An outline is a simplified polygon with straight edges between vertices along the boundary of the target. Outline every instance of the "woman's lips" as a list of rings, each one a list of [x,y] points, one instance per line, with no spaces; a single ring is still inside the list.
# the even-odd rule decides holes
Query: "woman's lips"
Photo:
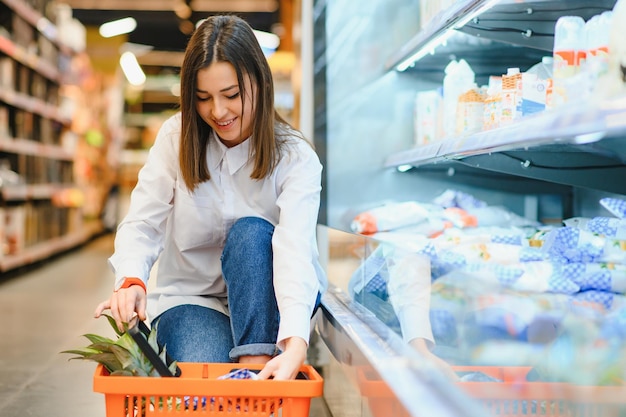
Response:
[[[235,118],[225,121],[216,121],[215,124],[216,124],[218,129],[221,130],[226,130],[230,128],[234,123],[236,119],[237,118]]]

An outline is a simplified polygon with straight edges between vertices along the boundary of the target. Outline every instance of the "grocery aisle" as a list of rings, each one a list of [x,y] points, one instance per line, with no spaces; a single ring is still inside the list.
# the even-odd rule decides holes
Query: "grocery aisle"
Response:
[[[105,235],[94,240],[82,247],[47,261],[40,266],[2,279],[0,286],[0,316],[2,320],[0,332],[0,414],[4,417],[31,416],[66,417],[105,417],[103,395],[92,391],[91,382],[95,366],[92,362],[68,361],[70,355],[58,353],[63,350],[85,346],[87,341],[81,335],[87,333],[95,333],[114,336],[106,320],[93,319],[93,311],[98,302],[106,297],[111,289],[111,276],[106,265],[106,259],[112,249],[112,235]]]
[[[106,320],[93,318],[93,311],[98,302],[107,297],[112,285],[112,276],[106,264],[106,259],[112,251],[113,237],[109,234],[97,238],[85,245],[68,253],[49,260],[40,266],[6,278],[2,277],[0,283],[0,417],[44,416],[49,417],[105,417],[103,394],[92,392],[92,377],[95,366],[92,362],[68,361],[71,355],[59,354],[62,350],[85,346],[87,341],[80,335],[92,333],[114,336]],[[315,399],[312,403],[310,417],[329,417],[322,399]]]

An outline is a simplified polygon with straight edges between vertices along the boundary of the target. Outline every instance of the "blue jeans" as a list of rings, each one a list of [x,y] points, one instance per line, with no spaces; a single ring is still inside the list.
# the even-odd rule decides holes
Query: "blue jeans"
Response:
[[[268,355],[273,356],[279,353],[276,343],[279,321],[279,314],[273,286],[273,260],[272,245],[273,225],[265,220],[253,217],[245,217],[236,221],[228,233],[221,259],[222,263],[222,274],[227,286],[230,317],[206,307],[194,305],[181,305],[168,310],[156,318],[158,340],[172,358],[181,362],[224,362],[237,361],[240,356],[257,355]]]

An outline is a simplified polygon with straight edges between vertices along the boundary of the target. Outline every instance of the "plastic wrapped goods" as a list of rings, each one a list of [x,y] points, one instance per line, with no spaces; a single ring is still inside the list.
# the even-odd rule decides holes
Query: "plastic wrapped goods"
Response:
[[[355,217],[350,226],[352,231],[356,233],[371,234],[378,232],[387,231],[418,224],[426,220],[433,211],[438,209],[433,205],[423,204],[412,201],[406,201],[408,202],[392,203],[377,207],[361,213]]]

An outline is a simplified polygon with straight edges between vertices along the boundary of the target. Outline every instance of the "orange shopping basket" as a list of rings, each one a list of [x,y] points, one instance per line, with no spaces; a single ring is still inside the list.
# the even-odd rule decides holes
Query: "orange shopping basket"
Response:
[[[485,408],[488,416],[533,416],[574,417],[614,417],[626,415],[626,386],[589,386],[560,382],[527,381],[527,375],[531,367],[468,366],[467,366],[452,366],[456,372],[481,372],[502,382],[459,382],[458,386],[470,396],[481,402]]]
[[[179,363],[181,377],[158,377],[110,376],[107,370],[101,365],[97,365],[93,383],[94,391],[105,394],[106,417],[192,416],[224,416],[261,417],[279,415],[286,417],[308,417],[311,398],[321,396],[323,392],[323,379],[311,365],[304,365],[300,370],[304,378],[290,381],[217,379],[237,368],[246,368],[252,370],[260,370],[264,365],[218,363]]]

